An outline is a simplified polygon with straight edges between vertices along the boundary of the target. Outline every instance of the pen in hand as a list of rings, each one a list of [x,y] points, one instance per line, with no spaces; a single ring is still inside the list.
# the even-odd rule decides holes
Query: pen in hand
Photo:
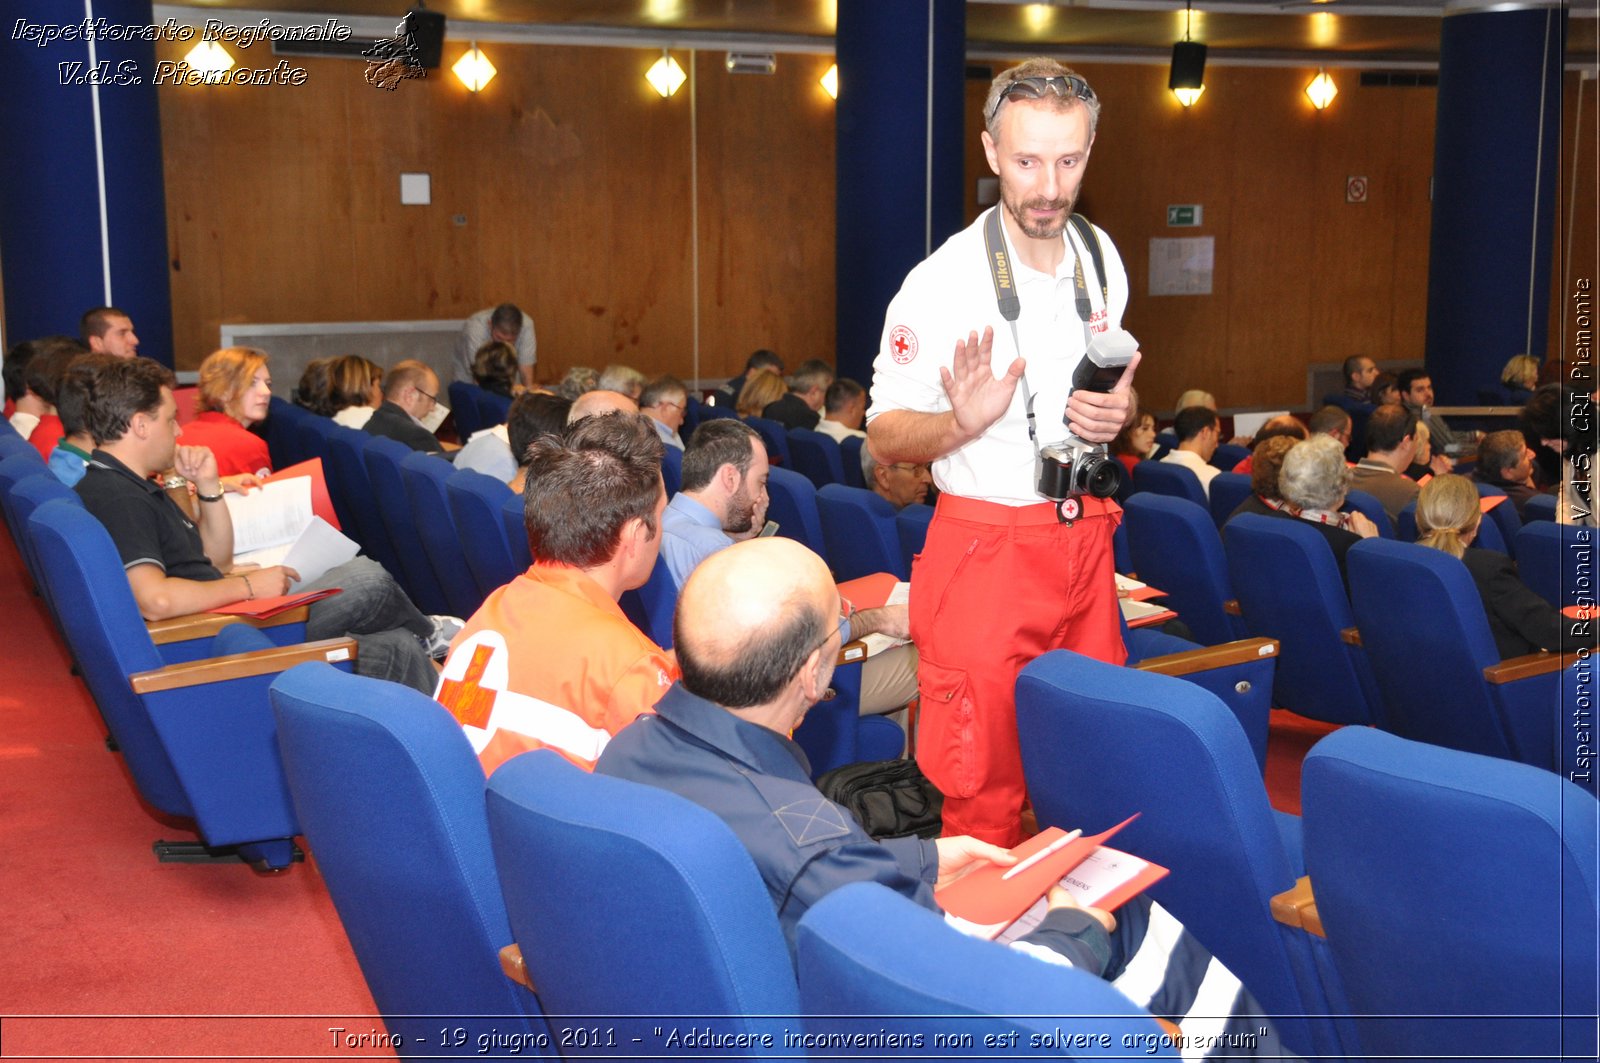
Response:
[[[1002,881],[1006,881],[1037,864],[1049,856],[1081,837],[1082,829],[1076,829],[1059,838],[1041,850],[1004,872],[1001,877]]]

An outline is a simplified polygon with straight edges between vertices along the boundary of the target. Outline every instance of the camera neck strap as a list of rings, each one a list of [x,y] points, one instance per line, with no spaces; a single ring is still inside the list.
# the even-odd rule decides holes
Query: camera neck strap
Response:
[[[1023,355],[1016,321],[1020,315],[1021,304],[1002,228],[1001,213],[1003,206],[997,204],[986,217],[983,231],[987,262],[995,292],[998,309],[1010,327],[1017,355]],[[1091,336],[1090,327],[1092,308],[1081,258],[1074,243],[1064,236],[1074,258],[1075,306],[1083,327],[1086,351]],[[1029,437],[1037,457],[1040,450],[1037,434],[1033,395],[1025,370],[1021,380]],[[1072,225],[1090,246],[1098,274],[1103,277],[1100,248],[1092,227],[1081,215],[1073,214],[1070,219]],[[1102,281],[1103,298],[1108,295]]]

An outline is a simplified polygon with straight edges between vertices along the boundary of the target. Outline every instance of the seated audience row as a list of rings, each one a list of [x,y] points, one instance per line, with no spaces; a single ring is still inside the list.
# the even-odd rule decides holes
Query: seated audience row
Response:
[[[184,430],[178,423],[172,372],[152,360],[138,358],[74,367],[73,377],[82,377],[84,427],[96,445],[76,489],[87,510],[105,525],[124,563],[135,601],[148,621],[212,610],[232,602],[283,595],[300,580],[297,572],[285,566],[235,565],[232,522],[215,456],[206,446],[178,445]],[[370,559],[358,557],[294,589],[308,591],[337,588],[341,592],[312,604],[306,630],[309,640],[350,635],[358,641],[357,671],[432,693],[436,673],[429,658],[442,655],[461,622],[451,617],[428,617],[417,610],[386,571]],[[162,486],[191,495],[197,508],[193,520]],[[176,474],[164,484],[155,478],[169,472]]]

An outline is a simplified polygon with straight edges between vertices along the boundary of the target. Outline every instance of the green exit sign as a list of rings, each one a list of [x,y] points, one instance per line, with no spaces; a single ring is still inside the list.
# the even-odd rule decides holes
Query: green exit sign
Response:
[[[1167,223],[1168,227],[1197,227],[1202,225],[1203,210],[1201,204],[1179,204],[1166,207]]]

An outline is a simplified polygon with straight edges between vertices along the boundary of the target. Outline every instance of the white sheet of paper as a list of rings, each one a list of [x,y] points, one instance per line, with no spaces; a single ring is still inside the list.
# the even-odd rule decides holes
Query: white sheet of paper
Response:
[[[241,560],[240,556],[264,549],[294,543],[313,517],[311,479],[307,476],[287,479],[266,484],[245,494],[225,493],[224,500],[233,522],[235,560]]]
[[[301,578],[291,584],[291,590],[321,578],[329,569],[345,563],[354,558],[359,552],[359,545],[319,517],[313,516],[309,525],[280,562],[298,572]]]
[[[1141,601],[1125,597],[1121,597],[1118,602],[1125,621],[1131,622],[1158,613],[1169,611],[1169,606],[1147,601]]]
[[[1259,412],[1234,414],[1234,436],[1251,437],[1256,435],[1265,424],[1269,420],[1276,416],[1287,415],[1289,410]]]
[[[262,549],[243,554],[236,553],[233,558],[236,565],[254,565],[264,568],[284,564],[286,557],[293,548],[292,543]]]
[[[906,645],[909,640],[896,638],[882,633],[873,633],[862,637],[860,641],[866,646],[868,656],[874,656],[899,646]]]
[[[909,605],[910,582],[897,582],[885,601],[885,605]]]
[[[431,433],[435,433],[450,413],[450,409],[441,403],[436,401],[429,413],[420,419],[420,423]]]

